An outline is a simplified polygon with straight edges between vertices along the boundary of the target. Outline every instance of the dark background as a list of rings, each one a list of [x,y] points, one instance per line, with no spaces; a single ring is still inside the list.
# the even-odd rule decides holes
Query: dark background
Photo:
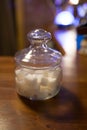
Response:
[[[1,0],[0,3],[0,55],[9,55],[14,56],[15,52],[23,48],[27,42],[26,34],[31,30],[35,28],[42,27],[43,27],[44,24],[46,19],[46,22],[50,23],[50,21],[52,22],[54,16],[53,15],[53,14],[48,12],[48,7],[46,6],[47,10],[46,8],[43,13],[45,15],[42,17],[41,18],[40,7],[41,2],[43,5],[48,4],[45,2],[46,0],[13,0]],[[85,0],[80,0],[80,4],[81,4],[87,1]],[[50,7],[52,3],[50,0],[47,1],[50,3]],[[34,7],[34,11],[33,9],[32,7]],[[44,9],[45,6],[43,6]],[[37,15],[38,13],[38,17]],[[48,15],[49,14],[51,15]],[[45,17],[46,15],[46,18]]]

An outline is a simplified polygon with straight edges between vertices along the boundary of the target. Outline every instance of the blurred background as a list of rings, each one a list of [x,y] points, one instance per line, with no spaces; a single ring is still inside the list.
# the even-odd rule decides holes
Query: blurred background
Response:
[[[0,4],[0,55],[6,55],[15,56],[13,55],[17,52],[16,51],[20,50],[29,45],[29,43],[27,40],[27,33],[34,29],[38,28],[42,28],[47,30],[48,31],[52,31],[53,29],[53,32],[56,38],[61,45],[67,53],[73,52],[73,54],[75,53],[77,44],[76,38],[77,36],[76,28],[80,25],[87,23],[87,4],[86,0],[2,0]]]

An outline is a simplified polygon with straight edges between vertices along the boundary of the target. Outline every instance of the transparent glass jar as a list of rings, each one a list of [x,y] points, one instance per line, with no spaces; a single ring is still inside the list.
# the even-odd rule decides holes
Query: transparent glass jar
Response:
[[[62,75],[61,61],[62,57],[61,53],[48,47],[47,44],[48,41],[51,40],[51,34],[48,32],[42,29],[37,29],[35,30],[34,30],[29,33],[28,34],[28,38],[31,44],[28,48],[26,48],[16,53],[15,58],[16,63],[15,76],[17,93],[20,95],[30,99],[31,100],[42,100],[49,99],[53,97],[59,92],[60,88],[61,79]]]

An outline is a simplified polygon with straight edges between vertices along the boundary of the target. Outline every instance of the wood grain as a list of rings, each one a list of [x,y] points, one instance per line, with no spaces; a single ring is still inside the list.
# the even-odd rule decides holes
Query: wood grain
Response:
[[[63,57],[62,65],[63,67],[63,77],[61,89],[58,95],[55,97],[49,100],[43,101],[31,101],[17,95],[15,87],[15,79],[14,81],[15,75],[14,76],[15,63],[13,57],[0,57],[0,130],[87,130],[87,57],[85,56],[76,55],[74,58],[68,57],[67,56]]]

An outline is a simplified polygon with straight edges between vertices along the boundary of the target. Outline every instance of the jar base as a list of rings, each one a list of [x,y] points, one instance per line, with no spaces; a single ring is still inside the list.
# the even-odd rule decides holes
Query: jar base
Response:
[[[34,101],[32,100],[40,101],[38,100],[42,101],[40,100],[44,101],[42,100],[47,100],[52,98],[56,96],[59,92],[60,90],[60,86],[57,91],[55,93],[51,94],[50,94],[47,96],[43,98],[39,97],[35,96],[37,95],[32,96],[28,96],[30,97],[24,95],[19,92],[17,92],[18,95],[24,97],[24,98]]]

